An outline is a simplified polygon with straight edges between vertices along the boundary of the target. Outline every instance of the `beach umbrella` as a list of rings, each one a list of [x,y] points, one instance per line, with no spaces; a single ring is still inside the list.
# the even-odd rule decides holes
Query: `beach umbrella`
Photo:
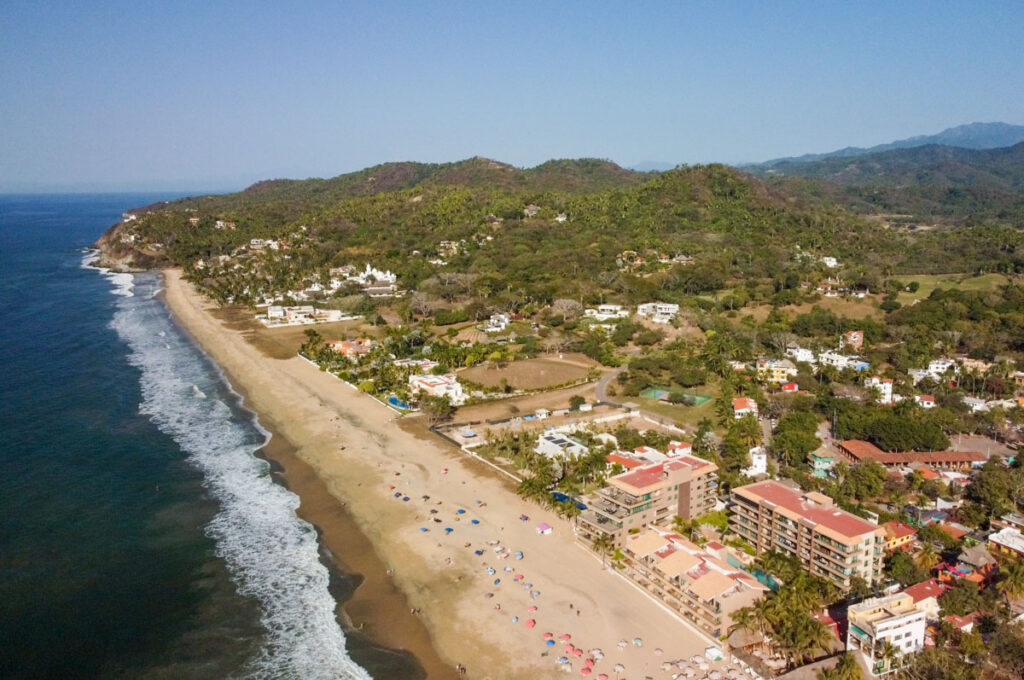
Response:
[[[625,648],[628,644],[627,640],[623,639],[621,639],[617,644],[620,650]]]
[[[535,627],[536,623],[535,619],[530,619],[525,622],[525,626],[528,628],[532,628]]]
[[[528,608],[528,612],[532,613],[538,610],[537,606],[531,606]],[[521,578],[521,577],[522,576],[518,577]]]
[[[657,656],[661,656],[663,655],[663,651],[661,648],[657,648],[654,650],[654,654]]]
[[[574,648],[572,653],[576,656],[578,657],[582,657],[583,655],[583,650],[578,648]]]
[[[550,640],[553,638],[553,634],[549,632],[544,632],[543,636],[546,640]]]
[[[591,669],[586,667],[580,671],[582,675],[590,675],[592,671],[591,670]]]
[[[638,637],[633,638],[633,644],[638,647],[641,647],[643,643],[642,638]]]
[[[594,665],[594,660],[590,658],[587,658],[584,662],[584,666],[592,668]]]
[[[571,635],[567,633],[559,637],[563,641],[567,641],[571,639]]]
[[[502,579],[498,578],[494,580],[493,584],[495,585],[499,585]]]
[[[422,532],[427,532],[428,530],[427,528],[423,527],[421,527],[420,530]]]
[[[480,520],[475,519],[471,520],[471,524],[476,525],[477,525],[481,522],[478,521]]]
[[[518,621],[518,616],[513,616],[512,619],[513,623],[517,623]]]
[[[625,671],[625,667],[623,664],[619,663],[615,665],[613,669],[616,673],[620,673]]]
[[[562,663],[563,664],[568,663],[569,659],[565,656],[562,656],[557,659],[558,663]]]
[[[573,645],[570,644],[565,646],[563,650],[566,654],[570,654],[572,653],[574,649]]]
[[[403,502],[407,502],[411,499],[407,496],[405,496],[402,498]]]
[[[597,675],[598,679],[599,680],[608,680],[609,678],[610,677],[606,674],[602,674],[604,673]]]
[[[460,509],[457,510],[457,514],[463,514],[466,512],[465,510],[460,508]]]
[[[554,640],[549,639],[544,643],[549,647],[553,647],[555,644]]]
[[[393,490],[395,489],[395,485],[390,485],[388,486],[389,490]]]
[[[451,533],[455,530],[454,529],[450,527],[446,527],[445,530],[445,532],[450,534]]]

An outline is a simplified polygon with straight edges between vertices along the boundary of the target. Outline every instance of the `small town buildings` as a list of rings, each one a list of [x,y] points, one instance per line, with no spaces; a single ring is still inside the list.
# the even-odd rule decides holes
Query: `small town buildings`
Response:
[[[953,359],[945,358],[940,358],[929,362],[926,370],[930,377],[936,381],[941,381],[945,378],[947,373],[951,371],[954,375],[958,375],[960,371],[959,367]]]
[[[897,593],[883,597],[872,598],[848,607],[848,620],[847,651],[861,653],[872,676],[884,675],[898,669],[900,657],[920,651],[924,645],[926,615],[915,606],[913,598],[905,593]],[[890,661],[885,653],[887,645],[891,645],[898,655],[897,659]]]
[[[614,304],[602,304],[595,308],[589,308],[584,311],[584,316],[600,321],[604,321],[614,319],[628,318],[630,315],[629,311],[624,308],[620,305]]]
[[[857,356],[847,356],[834,351],[823,351],[818,356],[818,362],[823,366],[832,366],[840,370],[845,370],[849,368],[859,371],[869,369],[869,364]]]
[[[963,404],[969,408],[972,413],[984,412],[988,410],[988,406],[986,400],[981,398],[971,396],[963,397]]]
[[[679,305],[673,303],[655,302],[640,304],[637,309],[637,314],[644,317],[650,318],[653,323],[670,323],[675,318],[679,311]]]
[[[757,361],[757,374],[760,379],[776,384],[788,382],[790,378],[794,377],[798,374],[798,370],[794,363],[788,359],[769,359]]]
[[[835,464],[835,457],[823,448],[812,452],[808,456],[808,460],[810,464],[812,477],[820,478],[826,478],[830,476],[830,473]]]
[[[805,570],[830,581],[843,591],[850,590],[853,576],[859,576],[869,583],[874,583],[881,579],[885,533],[878,525],[836,507],[832,498],[817,492],[805,492],[772,479],[732,489],[729,522],[730,529],[751,543],[759,555],[775,549],[796,558]]]
[[[859,330],[854,330],[843,333],[840,337],[839,345],[840,349],[849,347],[855,351],[859,351],[863,347],[864,337],[863,331]]]
[[[877,376],[866,378],[864,384],[866,388],[877,390],[879,395],[878,403],[885,405],[889,405],[893,403],[893,379],[883,378]]]
[[[638,530],[650,524],[670,521],[676,514],[688,520],[705,514],[713,509],[717,500],[717,466],[712,462],[693,456],[684,455],[671,458],[663,462],[639,466],[608,479],[607,486],[590,495],[587,501],[588,509],[577,518],[577,534],[580,539],[592,543],[599,535],[610,535],[620,545],[630,532]]]
[[[356,358],[368,354],[372,348],[374,344],[372,340],[364,338],[359,338],[351,340],[332,341],[327,344],[332,350],[345,356],[352,358]]]
[[[741,419],[748,415],[752,415],[757,419],[758,413],[757,403],[752,399],[747,397],[733,398],[734,419]]]
[[[343,317],[341,310],[330,310],[318,309],[311,305],[288,306],[270,305],[267,310],[266,314],[257,317],[264,325],[271,326],[304,325],[340,321]]]
[[[897,550],[907,551],[911,549],[916,539],[917,531],[912,527],[904,522],[896,521],[891,521],[881,525],[885,532],[885,549],[888,554]]]
[[[834,257],[828,256],[824,256],[820,258],[820,262],[826,267],[832,269],[838,268],[839,264],[838,260]]]
[[[934,396],[921,394],[923,395],[915,395],[914,400],[917,405],[924,409],[930,409],[935,408],[936,404]]]
[[[495,333],[504,331],[512,321],[510,315],[502,313],[497,313],[490,316],[483,328],[484,331],[490,333]]]
[[[189,221],[190,225],[194,227],[197,226],[200,222],[200,217],[194,215],[189,217]],[[132,216],[133,218],[134,220],[134,216]]]
[[[438,362],[427,359],[401,359],[393,362],[393,365],[397,367],[412,367],[419,373],[424,374],[429,372],[437,366],[439,365]]]
[[[448,398],[451,404],[458,406],[465,403],[467,396],[454,374],[440,375],[410,375],[408,379],[410,390],[414,396],[422,393],[432,396]]]
[[[768,588],[747,572],[732,566],[719,555],[722,551],[699,546],[677,534],[655,528],[650,528],[631,536],[623,544],[623,570],[630,579],[656,596],[670,608],[679,613],[709,636],[716,638],[727,633],[733,624],[732,614],[741,608],[751,606],[767,592]]]
[[[983,453],[950,451],[944,452],[912,452],[890,453],[884,452],[869,442],[858,440],[847,440],[837,444],[837,450],[847,461],[854,464],[873,459],[888,468],[899,468],[914,463],[922,463],[938,469],[961,470],[985,463],[986,457]]]
[[[749,449],[749,455],[751,460],[751,464],[739,472],[744,475],[752,478],[767,474],[767,452],[765,448],[760,446]]]
[[[1004,527],[999,531],[990,535],[987,540],[989,548],[998,554],[1009,555],[1018,558],[1024,555],[1024,536],[1019,529],[1012,527]]]
[[[799,391],[799,384],[791,382],[787,382],[780,385],[780,390],[785,393],[795,393]]]
[[[908,595],[913,599],[915,607],[920,611],[924,612],[928,621],[935,621],[939,619],[940,611],[939,598],[951,589],[951,585],[940,582],[938,579],[933,578],[926,581],[910,586],[903,590],[904,594]]]
[[[790,345],[785,351],[786,356],[790,357],[794,362],[811,364],[813,367],[817,363],[815,355],[812,350],[793,345]]]
[[[580,456],[587,454],[590,450],[585,445],[565,434],[554,431],[541,433],[533,451],[548,458],[558,459],[573,455]]]

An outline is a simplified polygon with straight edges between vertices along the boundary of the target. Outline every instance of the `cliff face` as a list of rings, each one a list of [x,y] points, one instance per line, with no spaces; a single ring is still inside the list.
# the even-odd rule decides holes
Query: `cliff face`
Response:
[[[160,268],[172,265],[168,257],[158,249],[146,244],[137,243],[130,231],[128,222],[119,222],[106,230],[92,247],[100,251],[99,257],[94,264],[101,267],[107,267],[114,271],[127,272],[134,272]]]

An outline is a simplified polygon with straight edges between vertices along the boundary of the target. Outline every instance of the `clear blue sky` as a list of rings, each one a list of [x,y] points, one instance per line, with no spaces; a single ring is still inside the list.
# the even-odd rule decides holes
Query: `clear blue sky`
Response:
[[[740,162],[880,143],[975,121],[1024,122],[1024,2],[616,2],[234,2],[58,2],[6,0],[0,9],[0,191],[135,189],[232,189],[269,177],[331,176],[388,160],[447,161],[482,155],[525,167],[561,157],[602,157],[627,165],[647,160],[673,162]]]

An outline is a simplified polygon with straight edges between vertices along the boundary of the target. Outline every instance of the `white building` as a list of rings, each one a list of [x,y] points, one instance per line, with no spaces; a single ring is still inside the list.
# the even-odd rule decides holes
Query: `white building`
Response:
[[[963,403],[970,409],[972,413],[976,413],[989,410],[989,407],[985,399],[969,396],[963,398]]]
[[[935,381],[941,381],[950,369],[956,376],[960,372],[959,367],[953,359],[942,358],[930,361],[926,370]]]
[[[733,399],[734,418],[738,420],[748,415],[752,415],[756,418],[758,415],[758,409],[757,404],[753,399],[746,397],[742,397]]]
[[[673,303],[651,302],[639,305],[637,309],[637,314],[641,316],[648,317],[655,323],[669,323],[675,318],[679,311],[679,305]]]
[[[451,404],[458,406],[465,403],[467,396],[453,373],[445,375],[410,375],[408,380],[410,389],[413,395],[424,393],[432,396],[447,397]]]
[[[585,309],[585,316],[601,321],[613,319],[628,318],[630,315],[629,311],[625,309],[620,305],[612,304],[603,304],[594,309]]]
[[[899,657],[917,652],[923,648],[926,622],[926,614],[915,606],[913,597],[905,593],[896,593],[888,596],[869,599],[849,607],[848,612],[849,626],[847,640],[847,651],[860,652],[873,676],[885,675],[895,670],[885,658],[884,651],[888,642],[899,654],[893,665],[900,666]]]
[[[500,313],[492,315],[482,329],[489,333],[495,333],[504,331],[511,322],[511,318],[508,314]]]
[[[820,258],[820,262],[828,268],[833,269],[839,267],[839,263],[835,257],[828,256],[824,256]]]
[[[742,474],[748,477],[755,477],[767,474],[767,453],[764,447],[759,446],[749,449],[749,453],[751,460],[751,465],[746,468],[741,470]]]
[[[884,378],[877,376],[872,376],[865,379],[864,384],[866,388],[879,390],[879,403],[884,404],[893,404],[893,383],[892,379]]]
[[[840,370],[844,370],[850,366],[850,359],[852,358],[834,351],[829,350],[820,353],[818,356],[818,362],[824,366],[832,366]]]
[[[934,397],[930,395],[915,395],[914,398],[915,403],[924,409],[930,409],[935,408],[936,404]]]
[[[793,360],[793,361],[807,363],[813,366],[816,364],[816,359],[813,351],[797,346],[791,346],[786,349],[785,354]]]
[[[544,432],[540,436],[536,445],[534,451],[539,454],[549,458],[561,458],[567,456],[574,455],[581,456],[586,454],[590,451],[586,446],[564,434],[556,432]]]

